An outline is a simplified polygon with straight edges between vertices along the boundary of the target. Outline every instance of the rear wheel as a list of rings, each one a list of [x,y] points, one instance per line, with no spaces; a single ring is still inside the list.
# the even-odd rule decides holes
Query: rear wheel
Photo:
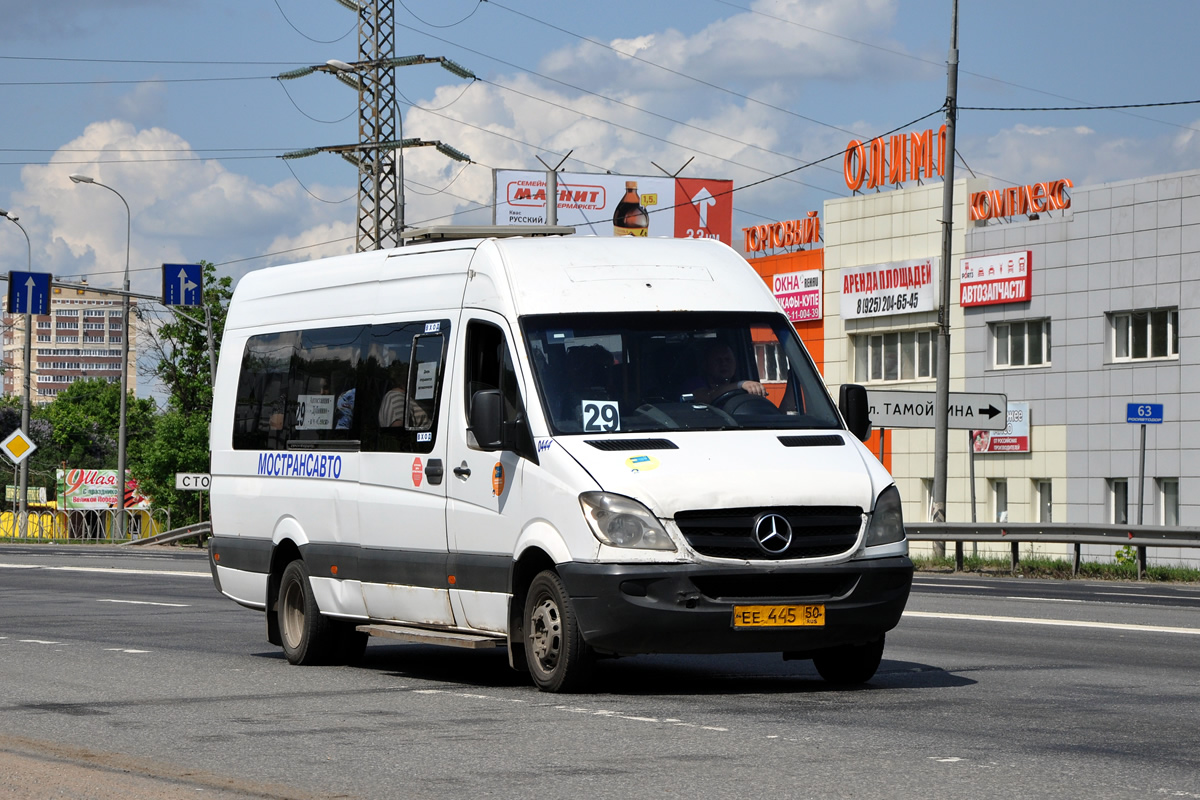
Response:
[[[298,665],[312,665],[328,663],[341,640],[336,622],[321,614],[311,588],[308,571],[302,560],[294,560],[288,564],[282,575],[276,607],[283,650],[289,662]]]
[[[548,570],[538,574],[531,583],[526,598],[524,622],[526,660],[533,680],[540,690],[552,692],[568,692],[580,690],[590,679],[595,658],[591,649],[582,639],[578,623],[565,588],[556,572]]]
[[[864,644],[844,645],[821,651],[812,658],[818,672],[827,682],[840,685],[857,685],[869,681],[875,674],[881,662],[885,639],[881,634],[878,640]]]

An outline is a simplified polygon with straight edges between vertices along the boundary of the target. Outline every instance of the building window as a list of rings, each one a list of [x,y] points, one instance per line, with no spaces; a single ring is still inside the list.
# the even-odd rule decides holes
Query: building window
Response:
[[[1110,318],[1113,341],[1112,358],[1116,362],[1126,361],[1178,357],[1178,308],[1167,308],[1112,314]]]
[[[990,480],[991,488],[993,517],[993,521],[997,523],[1008,523],[1008,502],[1007,481],[1003,479]]]
[[[1128,479],[1120,478],[1108,479],[1110,518],[1110,523],[1120,525],[1128,524],[1128,500],[1129,484]]]
[[[924,498],[925,514],[926,521],[933,522],[934,484],[933,478],[921,478],[922,492]]]
[[[872,383],[931,379],[936,377],[936,342],[933,331],[909,331],[892,333],[859,335],[853,337],[855,357],[855,380],[861,383]]]
[[[1158,495],[1159,517],[1160,524],[1167,526],[1179,526],[1179,478],[1158,478],[1157,483]]]
[[[761,342],[754,345],[755,356],[758,368],[758,375],[763,382],[780,383],[786,381],[788,371],[787,362],[781,348],[777,342]]]
[[[1049,480],[1035,480],[1036,495],[1038,505],[1037,514],[1037,520],[1041,523],[1052,523],[1052,482]]]
[[[1015,368],[1035,366],[1046,366],[1050,365],[1051,335],[1051,323],[1048,319],[1017,322],[992,324],[994,355],[993,363],[996,368]]]

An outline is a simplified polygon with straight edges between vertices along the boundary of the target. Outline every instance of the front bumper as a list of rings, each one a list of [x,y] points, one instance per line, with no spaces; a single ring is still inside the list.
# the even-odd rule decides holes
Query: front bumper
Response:
[[[686,564],[559,564],[557,568],[567,590],[585,641],[599,652],[617,654],[676,653],[699,654],[764,652],[786,652],[800,655],[828,647],[872,641],[897,625],[903,612],[912,583],[913,563],[905,556],[858,560],[833,565],[811,566],[773,564],[769,567]],[[827,623],[819,627],[733,628],[734,605],[811,604],[824,604]]]

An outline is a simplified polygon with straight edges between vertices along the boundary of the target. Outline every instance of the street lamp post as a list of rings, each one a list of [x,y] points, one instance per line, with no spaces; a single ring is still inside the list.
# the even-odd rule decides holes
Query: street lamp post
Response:
[[[23,385],[21,429],[25,436],[29,435],[30,400],[31,346],[33,334],[31,309],[28,308],[24,315],[25,337],[23,352]],[[20,463],[18,486],[18,516],[21,538],[26,538],[28,522],[27,492],[28,486],[28,457]],[[7,218],[19,227],[27,240],[28,262],[28,271],[32,273],[32,259],[31,242],[27,232],[18,220],[18,216],[0,208],[0,216]]]
[[[75,183],[93,184],[110,190],[120,198],[127,211],[127,236],[126,259],[123,283],[122,316],[123,326],[121,368],[117,475],[118,479],[118,532],[121,539],[125,539],[126,529],[125,495],[126,483],[127,405],[128,384],[130,313],[130,298],[128,293],[130,289],[129,266],[131,235],[131,213],[127,201],[117,190],[88,176],[73,173],[69,179]]]

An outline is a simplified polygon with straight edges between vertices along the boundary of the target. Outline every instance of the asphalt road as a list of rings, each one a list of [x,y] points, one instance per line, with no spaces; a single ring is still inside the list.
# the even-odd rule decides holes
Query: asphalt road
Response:
[[[880,672],[866,688],[829,689],[807,662],[783,662],[778,656],[642,657],[603,662],[594,692],[571,696],[544,695],[507,668],[505,655],[372,641],[362,667],[292,668],[266,640],[264,619],[215,593],[202,551],[99,547],[0,547],[0,797],[240,798],[245,797],[662,797],[1196,797],[1200,794],[1200,587],[918,575],[906,617],[889,638]]]

